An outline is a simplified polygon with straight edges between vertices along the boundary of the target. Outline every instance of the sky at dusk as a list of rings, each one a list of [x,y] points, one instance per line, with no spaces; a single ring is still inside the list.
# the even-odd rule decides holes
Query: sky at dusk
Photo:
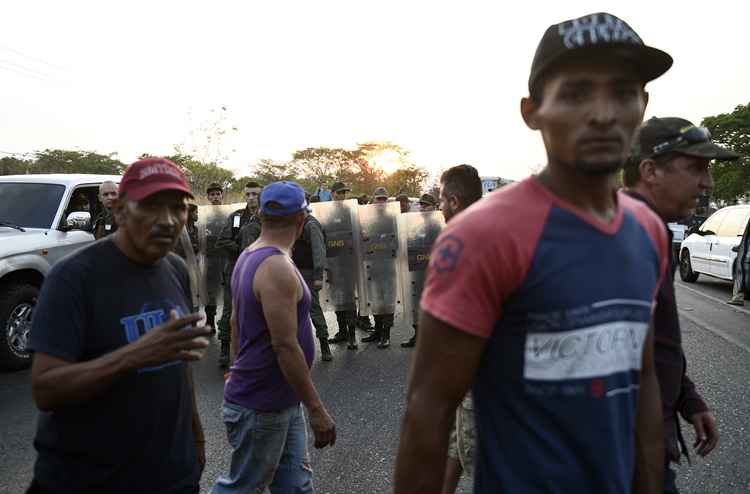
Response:
[[[595,12],[608,11],[626,20],[647,44],[668,51],[676,61],[671,71],[647,87],[651,97],[646,116],[683,116],[697,124],[705,116],[731,111],[736,105],[750,103],[750,60],[746,35],[750,2],[630,1],[522,2],[511,7],[499,2],[384,1],[156,2],[31,1],[5,2],[0,8],[0,152],[24,153],[51,147],[111,153],[127,163],[142,153],[171,154],[176,143],[191,148],[200,123],[211,118],[210,110],[226,106],[227,125],[239,129],[222,142],[222,153],[230,157],[222,164],[243,176],[249,173],[249,165],[261,158],[288,159],[294,150],[316,146],[354,147],[358,142],[388,140],[409,149],[414,160],[434,173],[452,164],[472,163],[484,174],[519,179],[546,162],[540,135],[526,128],[519,114],[519,99],[525,95],[531,60],[541,35],[550,24]]]

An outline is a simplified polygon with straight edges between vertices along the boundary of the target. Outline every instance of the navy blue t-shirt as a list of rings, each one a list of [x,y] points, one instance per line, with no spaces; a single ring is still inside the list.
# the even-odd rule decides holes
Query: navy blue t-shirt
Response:
[[[173,362],[150,368],[142,368],[118,379],[105,391],[91,400],[51,412],[41,412],[34,444],[38,454],[34,472],[36,480],[45,491],[73,493],[86,492],[167,493],[189,491],[198,483],[199,474],[192,429],[192,397],[183,362]],[[94,359],[128,344],[168,319],[170,310],[175,309],[181,315],[187,314],[191,299],[188,274],[183,260],[171,253],[153,266],[137,264],[125,256],[108,237],[77,251],[54,266],[44,284],[34,316],[30,344],[31,351],[46,353],[70,362],[81,362]]]
[[[667,265],[667,238],[662,221],[644,204],[618,192],[616,216],[607,224],[553,195],[534,177],[497,191],[465,211],[441,233],[432,253],[421,309],[459,330],[487,340],[473,388],[477,433],[475,493],[570,494],[630,494],[636,459],[635,431],[642,358],[656,294]]]

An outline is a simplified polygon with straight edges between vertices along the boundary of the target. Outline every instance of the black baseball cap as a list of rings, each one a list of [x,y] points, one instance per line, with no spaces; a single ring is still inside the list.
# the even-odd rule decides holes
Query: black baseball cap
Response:
[[[528,84],[530,93],[543,76],[566,62],[583,59],[596,53],[626,59],[635,66],[644,83],[655,79],[663,74],[672,66],[673,60],[671,56],[661,50],[645,45],[639,35],[624,21],[609,13],[594,13],[575,19],[564,21],[549,27],[540,41],[533,60]]]
[[[331,191],[334,192],[348,192],[352,190],[348,187],[347,187],[345,183],[341,182],[335,182],[331,187]]]
[[[426,194],[422,194],[419,200],[420,205],[421,204],[425,204],[433,206],[437,206],[437,201],[431,194],[425,193]]]
[[[712,142],[710,132],[705,128],[697,127],[685,119],[674,117],[667,117],[661,118],[653,117],[644,123],[639,130],[633,155],[638,157],[637,163],[643,159],[657,156],[661,154],[673,153],[723,161],[739,159],[739,154]]]
[[[213,191],[218,191],[223,193],[223,188],[220,184],[216,182],[213,182],[208,185],[206,192],[208,194]]]

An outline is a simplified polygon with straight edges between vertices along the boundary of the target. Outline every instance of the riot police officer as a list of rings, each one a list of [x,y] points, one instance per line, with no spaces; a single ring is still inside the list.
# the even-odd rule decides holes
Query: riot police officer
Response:
[[[326,321],[320,304],[319,293],[323,286],[323,279],[326,260],[326,251],[325,238],[322,226],[313,215],[309,214],[305,219],[302,233],[293,246],[292,259],[303,277],[311,293],[311,299],[310,316],[316,331],[316,335],[320,344],[322,361],[331,361],[332,357],[328,341],[328,330]]]
[[[237,259],[241,250],[241,230],[250,223],[254,223],[259,234],[260,228],[260,221],[257,214],[259,199],[262,188],[257,182],[250,181],[245,185],[244,192],[247,207],[235,211],[229,215],[216,243],[216,247],[223,250],[226,256],[226,262],[223,274],[224,299],[221,319],[219,323],[219,339],[221,343],[219,366],[226,367],[229,363],[229,353],[231,336],[230,323],[232,308],[231,277]],[[245,232],[245,243],[250,238],[252,230],[248,228]]]
[[[363,343],[378,341],[378,348],[384,349],[390,347],[390,332],[394,322],[394,313],[397,294],[398,279],[396,253],[398,251],[396,217],[389,214],[385,207],[388,200],[388,193],[384,187],[377,187],[373,193],[374,203],[366,208],[375,208],[371,221],[362,221],[362,239],[365,244],[363,248],[368,280],[368,302],[375,321],[375,329],[374,333],[362,339]]]

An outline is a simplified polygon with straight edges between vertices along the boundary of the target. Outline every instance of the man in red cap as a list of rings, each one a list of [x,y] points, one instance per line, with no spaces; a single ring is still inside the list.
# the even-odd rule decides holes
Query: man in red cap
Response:
[[[38,452],[31,492],[198,493],[200,473],[205,462],[203,431],[197,413],[190,369],[186,362],[199,359],[207,344],[208,329],[194,326],[201,316],[188,313],[191,305],[190,281],[184,261],[171,252],[186,222],[191,193],[182,171],[167,159],[151,158],[133,163],[124,173],[112,211],[118,226],[117,232],[72,254],[55,265],[46,279],[35,313],[30,348],[34,353],[32,372],[32,393],[41,412],[34,444]]]

